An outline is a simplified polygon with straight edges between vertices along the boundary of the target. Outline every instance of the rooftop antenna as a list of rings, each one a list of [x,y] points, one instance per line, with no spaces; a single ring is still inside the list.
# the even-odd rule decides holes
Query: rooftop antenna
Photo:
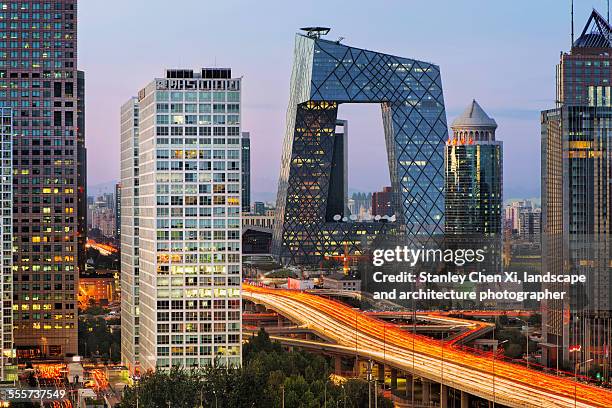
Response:
[[[574,41],[574,2],[575,1],[571,0],[571,47],[573,47]]]

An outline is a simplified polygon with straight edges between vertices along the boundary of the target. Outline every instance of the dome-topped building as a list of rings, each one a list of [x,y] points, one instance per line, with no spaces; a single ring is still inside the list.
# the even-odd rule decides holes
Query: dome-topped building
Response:
[[[496,121],[488,115],[474,99],[464,112],[452,122],[451,127],[453,134],[449,139],[445,151],[445,229],[447,234],[463,237],[501,236],[501,224],[503,152],[502,141],[495,141]]]
[[[453,134],[451,141],[454,139],[458,141],[465,140],[464,144],[470,144],[476,141],[495,141],[495,131],[497,127],[496,121],[487,114],[474,99],[464,112],[452,122],[451,127]]]

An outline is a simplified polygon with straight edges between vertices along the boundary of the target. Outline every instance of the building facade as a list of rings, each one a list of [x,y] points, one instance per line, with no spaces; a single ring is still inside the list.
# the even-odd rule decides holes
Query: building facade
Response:
[[[117,183],[115,186],[115,208],[114,206],[115,214],[115,221],[116,225],[115,232],[115,238],[120,240],[121,232],[121,183]]]
[[[511,202],[504,208],[504,218],[505,228],[512,234],[518,234],[521,229],[521,214],[525,213],[529,213],[533,212],[535,208],[533,203],[529,200],[520,200]]]
[[[121,285],[121,354],[122,362],[129,370],[132,375],[139,373],[140,368],[139,353],[140,347],[139,324],[140,319],[139,292],[140,265],[139,260],[140,193],[139,174],[139,137],[140,117],[139,106],[137,98],[130,98],[121,108],[120,130],[121,129],[120,153],[121,169],[120,173],[121,179],[121,217],[119,222],[121,226],[121,262],[120,267]]]
[[[142,370],[167,369],[174,366],[193,367],[215,364],[223,366],[239,365],[241,361],[241,143],[240,119],[241,79],[232,77],[229,69],[204,69],[200,70],[167,70],[165,77],[156,79],[140,90],[137,101],[140,113],[138,130],[139,212],[139,361]]]
[[[394,212],[392,205],[392,187],[384,187],[382,191],[378,192],[374,192],[372,195],[372,203],[371,216],[392,216]]]
[[[439,68],[433,64],[352,47],[320,38],[330,29],[320,28],[306,29],[306,34],[296,36],[291,87],[279,181],[273,239],[273,252],[282,262],[297,264],[318,264],[326,256],[343,254],[346,248],[351,254],[363,251],[363,238],[386,234],[392,228],[405,230],[407,244],[429,242],[433,236],[444,233],[444,196],[443,158],[447,129]],[[394,204],[396,223],[376,222],[362,223],[351,219],[344,187],[344,133],[345,129],[338,130],[338,106],[344,103],[381,103]]]
[[[251,204],[251,155],[250,132],[242,132],[241,144],[242,152],[242,212],[249,212]]]
[[[13,117],[12,108],[0,108],[0,189],[1,193],[0,200],[0,207],[2,212],[0,220],[0,240],[1,248],[0,279],[1,283],[0,290],[0,296],[2,303],[0,310],[0,318],[2,338],[1,340],[2,350],[0,357],[0,380],[10,380],[10,365],[14,356],[13,337],[13,281],[12,274],[13,256],[12,252],[13,224],[13,165],[12,161],[13,149]]]
[[[87,194],[87,151],[85,145],[85,73],[82,71],[77,71],[77,168],[77,213],[78,223],[77,232],[78,252],[79,256],[77,258],[79,271],[85,271],[86,256],[87,230],[88,222],[87,217],[88,213]]]
[[[112,276],[81,277],[79,284],[80,289],[79,292],[79,303],[81,308],[87,308],[93,301],[96,304],[105,306],[115,301],[116,297],[115,278]]]
[[[498,237],[502,236],[503,149],[502,142],[495,139],[496,122],[485,113],[478,103],[474,100],[463,113],[451,124],[452,134],[445,147],[445,230],[447,236]]]
[[[266,206],[264,202],[255,201],[252,206],[252,214],[260,215],[264,215],[266,212]]]
[[[77,0],[58,0],[53,2],[6,1],[1,3],[0,12],[6,21],[11,20],[13,39],[6,43],[11,52],[0,53],[0,99],[3,105],[14,109],[14,205],[13,209],[14,237],[14,334],[15,346],[20,357],[57,356],[77,353],[77,303],[79,248],[83,243],[84,236],[78,234],[83,225],[78,216],[79,206],[79,188],[83,188],[84,173],[79,171],[79,163],[84,164],[84,128],[78,126],[83,120],[83,74],[77,72]]]
[[[91,212],[91,229],[95,229],[99,230],[100,234],[105,237],[111,238],[115,236],[116,228],[117,223],[115,217],[115,212],[112,208],[102,207],[94,207]]]
[[[610,378],[612,318],[612,288],[610,280],[612,273],[612,257],[609,239],[612,213],[608,210],[612,204],[610,170],[612,163],[610,151],[612,120],[612,73],[611,69],[612,59],[611,26],[597,11],[593,10],[580,36],[572,45],[571,51],[562,53],[557,68],[557,108],[542,112],[542,272],[560,275],[585,275],[586,282],[577,286],[559,283],[543,285],[551,290],[568,292],[566,299],[546,301],[542,304],[543,359],[551,366],[586,362],[580,365],[580,372],[586,373],[598,368],[606,381]]]
[[[519,212],[519,222],[518,237],[523,240],[531,242],[535,242],[539,243],[541,238],[541,208],[531,208],[524,211]]]

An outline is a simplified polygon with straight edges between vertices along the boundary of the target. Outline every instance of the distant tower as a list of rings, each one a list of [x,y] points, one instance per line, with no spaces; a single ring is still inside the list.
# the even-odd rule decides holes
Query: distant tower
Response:
[[[503,170],[502,153],[503,155],[502,142],[495,140],[496,122],[486,114],[474,99],[465,112],[450,125],[453,133],[445,148],[445,231],[447,235],[501,236],[502,230],[501,216],[502,206],[502,174]]]

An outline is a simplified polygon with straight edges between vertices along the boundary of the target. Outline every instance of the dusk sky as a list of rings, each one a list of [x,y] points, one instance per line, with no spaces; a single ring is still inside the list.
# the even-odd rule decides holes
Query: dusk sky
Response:
[[[327,38],[334,40],[344,36],[344,44],[432,62],[440,66],[448,124],[475,98],[498,123],[497,139],[504,141],[504,176],[505,198],[540,196],[540,134],[539,111],[554,107],[555,68],[560,52],[568,50],[570,43],[569,0],[536,0],[494,1],[488,0],[318,1],[232,1],[178,0],[173,2],[158,0],[84,0],[79,3],[79,68],[86,72],[86,133],[88,153],[88,185],[92,186],[116,182],[119,177],[119,106],[155,77],[162,76],[165,68],[231,67],[235,76],[243,76],[242,128],[251,133],[252,157],[252,187],[254,199],[269,199],[275,195],[284,130],[295,33],[303,26],[321,25],[333,28]],[[349,185],[352,190],[376,191],[389,181],[379,105],[342,105],[339,116],[349,120]],[[575,0],[576,37],[580,33],[593,6],[605,14],[605,0],[587,1]]]

